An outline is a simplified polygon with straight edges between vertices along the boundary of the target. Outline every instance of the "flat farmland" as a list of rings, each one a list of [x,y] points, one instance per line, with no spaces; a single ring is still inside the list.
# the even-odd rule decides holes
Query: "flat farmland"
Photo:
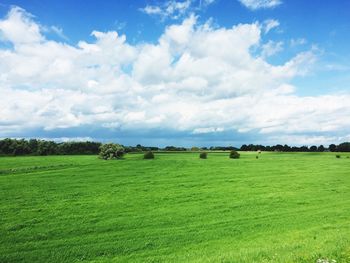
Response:
[[[123,160],[103,161],[94,156],[1,157],[0,165],[0,262],[222,262],[315,262],[319,259],[335,260],[339,262],[350,262],[350,162],[349,153],[340,153],[341,158],[335,158],[335,153],[261,153],[258,160],[255,153],[241,152],[241,159],[228,159],[229,153],[209,153],[207,159],[199,159],[199,153],[155,153],[155,160],[144,160],[142,154],[127,154]]]

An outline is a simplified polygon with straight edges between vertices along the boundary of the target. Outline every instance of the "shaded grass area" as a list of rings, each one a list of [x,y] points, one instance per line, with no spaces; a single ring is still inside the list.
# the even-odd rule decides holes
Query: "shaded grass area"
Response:
[[[127,155],[124,160],[103,161],[94,156],[60,156],[0,158],[0,262],[76,262],[80,261],[103,262],[313,262],[320,258],[334,259],[338,262],[350,262],[350,160],[345,158],[337,159],[333,153],[263,153],[255,160],[256,153],[243,153],[238,160],[228,159],[228,153],[209,153],[207,160],[199,159],[198,154],[156,154],[155,160],[143,160],[143,154]]]

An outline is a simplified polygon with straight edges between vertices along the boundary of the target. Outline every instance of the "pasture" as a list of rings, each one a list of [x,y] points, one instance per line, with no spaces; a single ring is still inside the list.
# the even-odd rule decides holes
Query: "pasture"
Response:
[[[0,159],[0,262],[225,262],[315,262],[319,259],[333,259],[337,262],[350,262],[350,160],[344,152],[338,160],[333,153],[263,153],[256,159],[256,153],[242,152],[240,160],[229,159],[227,153],[208,153],[208,159],[200,159],[198,153],[156,153],[154,160],[144,160],[142,154],[127,154],[123,160],[104,161],[92,156],[4,157]]]

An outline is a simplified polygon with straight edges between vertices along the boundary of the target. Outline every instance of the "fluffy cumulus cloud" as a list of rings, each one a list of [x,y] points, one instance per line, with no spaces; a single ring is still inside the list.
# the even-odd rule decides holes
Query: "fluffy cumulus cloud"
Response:
[[[313,50],[306,50],[280,65],[274,65],[267,62],[266,57],[281,49],[281,44],[262,40],[264,28],[260,23],[239,24],[229,28],[212,27],[210,23],[198,24],[196,16],[190,16],[178,24],[167,26],[157,43],[129,44],[125,36],[114,32],[91,32],[95,40],[91,42],[81,41],[75,46],[47,39],[40,26],[31,15],[19,8],[13,8],[0,22],[1,42],[10,43],[0,50],[0,137],[13,135],[27,130],[60,131],[61,137],[67,137],[64,132],[79,127],[93,127],[98,130],[121,131],[141,131],[163,130],[198,136],[209,134],[254,134],[267,141],[272,140],[277,142],[279,138],[291,138],[317,132],[313,138],[318,142],[322,136],[337,136],[345,139],[350,133],[350,94],[344,94],[303,97],[297,96],[291,82],[295,77],[307,74],[316,56]],[[76,137],[91,136],[82,130]],[[252,49],[262,50],[260,54],[252,53]]]
[[[250,9],[253,10],[271,8],[273,8],[283,3],[282,2],[281,0],[237,0],[240,2],[245,6]]]

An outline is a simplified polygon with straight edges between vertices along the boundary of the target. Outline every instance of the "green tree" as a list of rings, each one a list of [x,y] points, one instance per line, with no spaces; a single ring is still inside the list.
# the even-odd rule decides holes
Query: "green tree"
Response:
[[[331,152],[335,152],[337,147],[336,146],[335,144],[331,144],[330,146],[329,144],[329,149]]]
[[[233,159],[236,159],[240,158],[240,154],[236,151],[234,150],[233,149],[230,153],[229,157]]]
[[[99,155],[101,159],[107,160],[116,159],[121,159],[123,156],[125,152],[124,148],[121,145],[112,143],[107,143],[109,144],[104,144],[100,147],[100,151]]]

